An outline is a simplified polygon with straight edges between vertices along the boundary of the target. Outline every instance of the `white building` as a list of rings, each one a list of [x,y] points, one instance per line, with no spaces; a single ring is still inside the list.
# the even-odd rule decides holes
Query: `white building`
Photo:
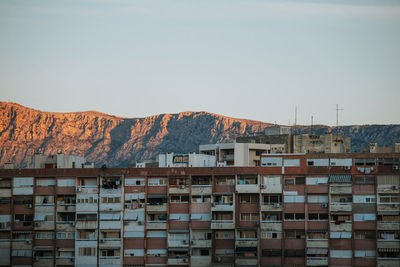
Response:
[[[61,154],[51,155],[47,155],[36,153],[28,159],[28,164],[27,168],[35,168],[33,169],[42,168],[94,168],[94,163],[86,162],[86,158],[78,156]]]
[[[216,164],[220,165],[221,161],[227,164],[225,165],[242,166],[260,166],[260,155],[263,153],[268,153],[271,149],[271,144],[247,143],[225,143],[223,144],[213,144],[201,145],[199,146],[200,154],[215,156]]]
[[[159,167],[211,167],[215,166],[216,161],[214,155],[199,154],[194,153],[184,154],[166,153],[168,154],[159,154],[158,157]]]

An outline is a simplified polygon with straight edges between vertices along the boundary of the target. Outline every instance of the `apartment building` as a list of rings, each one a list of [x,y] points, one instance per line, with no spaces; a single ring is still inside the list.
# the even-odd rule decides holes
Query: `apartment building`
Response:
[[[171,266],[213,266],[222,267],[245,266],[400,266],[400,224],[399,153],[368,153],[348,154],[270,154],[260,155],[260,167],[243,167],[84,169],[0,169],[0,266],[83,266],[148,266],[152,267]]]

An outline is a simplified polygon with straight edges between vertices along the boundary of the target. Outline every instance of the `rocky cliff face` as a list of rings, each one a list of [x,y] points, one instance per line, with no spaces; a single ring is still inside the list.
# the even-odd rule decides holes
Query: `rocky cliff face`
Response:
[[[0,166],[8,162],[12,162],[17,166],[24,167],[27,161],[27,157],[35,151],[40,151],[46,154],[53,154],[60,153],[84,156],[98,166],[105,164],[109,166],[126,166],[139,160],[150,159],[162,152],[173,152],[184,153],[198,151],[199,144],[219,143],[233,140],[238,136],[248,134],[272,125],[271,124],[255,121],[231,118],[205,112],[184,112],[177,114],[165,114],[142,118],[121,118],[91,111],[72,113],[57,113],[43,112],[27,108],[14,103],[0,102]],[[322,126],[314,128],[314,133],[319,134],[330,131],[338,131],[352,138],[352,150],[358,152],[375,140],[381,146],[393,146],[395,141],[400,142],[400,125],[368,125],[366,126],[347,126],[336,129]],[[311,132],[308,128],[298,128],[297,133]]]
[[[142,118],[121,118],[96,112],[58,113],[43,112],[27,108],[14,103],[0,102],[0,165],[9,162],[22,167],[26,165],[27,157],[38,150],[46,154],[53,154],[60,153],[84,156],[98,166],[105,164],[109,166],[126,166],[140,160],[149,159],[161,152],[173,152],[184,153],[197,151],[200,144],[215,143],[234,140],[236,136],[250,133],[271,125],[270,124],[254,121],[230,118],[205,112],[184,112],[177,114],[165,114]]]

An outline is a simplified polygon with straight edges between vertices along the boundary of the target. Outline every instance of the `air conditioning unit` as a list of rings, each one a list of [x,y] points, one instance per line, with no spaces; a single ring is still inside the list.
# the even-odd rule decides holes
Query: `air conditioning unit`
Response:
[[[37,222],[33,225],[36,227],[40,227],[41,224],[38,222]]]
[[[30,209],[34,206],[32,204],[26,204],[26,208]]]
[[[138,221],[138,225],[143,225],[143,221]]]
[[[399,187],[395,185],[390,188],[393,190],[398,190],[399,188]]]
[[[104,239],[100,239],[100,242],[103,243],[105,242]]]
[[[75,226],[75,222],[71,222],[69,223],[73,226]]]
[[[265,184],[261,184],[261,188],[264,189],[266,188],[266,185]]]
[[[140,203],[139,207],[140,205],[140,208],[144,208],[144,203]]]
[[[392,169],[393,167],[393,170],[399,170],[399,166],[397,165],[393,165]]]
[[[184,185],[180,185],[179,188],[180,189],[184,189],[186,187]]]
[[[184,263],[187,263],[188,261],[187,257],[186,259],[185,257],[183,260]]]
[[[214,261],[217,262],[221,262],[221,257],[217,256],[218,257],[215,257]]]
[[[160,257],[160,254],[157,254],[154,256],[159,257]]]
[[[182,240],[183,245],[184,244],[187,244],[188,243],[187,240]]]
[[[393,209],[394,208],[396,208],[400,205],[396,204],[392,204]]]
[[[136,254],[132,253],[131,252],[130,256],[134,256]]]
[[[282,205],[280,203],[276,203],[273,205],[274,208],[278,208]]]
[[[237,190],[235,190],[235,193],[239,193],[239,191]]]
[[[75,189],[77,190],[75,191],[80,192],[81,190],[81,188],[79,187]]]
[[[254,225],[257,226],[259,225],[259,221],[254,221]]]
[[[344,169],[347,170],[351,170],[351,166],[344,166]]]
[[[124,221],[124,225],[128,225],[130,223],[128,221]]]
[[[211,207],[215,207],[216,205],[217,204],[213,202],[211,205],[213,206]]]
[[[195,244],[195,241],[192,240],[191,243],[192,245]]]
[[[326,204],[322,204],[321,207],[326,208],[328,208],[328,204],[324,203]]]
[[[27,244],[31,244],[33,242],[30,240],[26,240],[25,243]]]

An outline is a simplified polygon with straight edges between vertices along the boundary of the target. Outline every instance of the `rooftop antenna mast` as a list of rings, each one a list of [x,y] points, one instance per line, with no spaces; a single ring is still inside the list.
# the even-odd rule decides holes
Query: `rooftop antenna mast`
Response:
[[[339,121],[339,111],[343,111],[345,109],[339,109],[339,105],[337,103],[336,106],[336,127],[338,131]]]
[[[297,128],[297,104],[295,107],[295,117],[294,130],[298,129]]]
[[[315,133],[313,131],[313,116],[311,116],[311,134]]]

